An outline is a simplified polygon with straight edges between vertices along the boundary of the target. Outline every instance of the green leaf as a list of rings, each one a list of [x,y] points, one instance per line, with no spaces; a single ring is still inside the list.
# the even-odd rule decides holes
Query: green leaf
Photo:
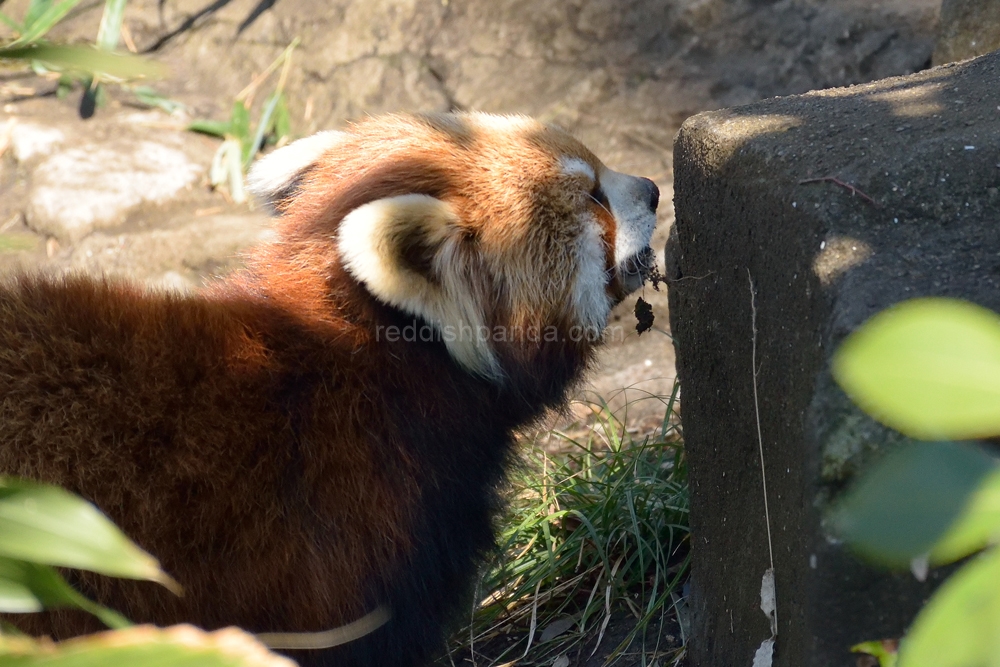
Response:
[[[242,150],[240,142],[236,138],[228,137],[215,153],[209,172],[210,183],[214,187],[225,186],[234,202],[241,203],[247,199],[244,186],[241,154]]]
[[[23,32],[24,28],[21,24],[17,22],[2,12],[0,12],[0,21],[6,25],[12,30],[17,33]]]
[[[186,108],[184,104],[166,97],[160,94],[152,88],[147,86],[137,86],[132,89],[133,93],[140,102],[150,106],[159,108],[167,113],[171,114],[175,112]]]
[[[0,48],[0,60],[8,59],[34,61],[40,61],[56,69],[82,72],[92,74],[103,74],[119,79],[158,78],[163,76],[166,70],[162,65],[138,56],[104,52],[88,46],[60,46],[44,44],[23,46],[9,46]]]
[[[964,566],[944,583],[921,611],[900,647],[899,667],[1000,667],[1000,558],[1000,550],[992,549]]]
[[[940,298],[928,298],[904,302],[875,316],[845,340],[834,357],[833,374],[849,396],[865,411],[892,428],[919,439],[971,439],[1000,434],[1000,316],[989,310],[967,302]]]
[[[12,613],[27,613],[40,611],[48,607],[67,606],[65,589],[72,590],[55,570],[51,567],[0,557],[0,611]]]
[[[898,654],[897,651],[897,644],[895,640],[884,640],[880,641],[869,641],[860,643],[851,647],[850,652],[870,655],[874,657],[878,660],[879,667],[896,667]]]
[[[0,557],[0,611],[14,613],[29,613],[51,608],[66,607],[76,608],[93,614],[111,628],[121,628],[131,626],[130,622],[118,613],[91,601],[72,588],[57,571],[48,566]]]
[[[231,138],[237,139],[241,147],[241,156],[249,150],[251,141],[249,112],[242,101],[237,100],[233,106],[229,120],[225,121],[201,120],[192,121],[187,127],[188,130],[210,135],[226,139]]]
[[[57,3],[44,0],[32,1],[24,21],[24,30],[17,39],[8,46],[12,46],[28,44],[35,42],[43,36],[60,21],[64,18],[67,13],[79,4],[80,0],[63,0]]]
[[[54,644],[22,637],[0,637],[0,662],[6,667],[101,667],[115,665],[140,667],[295,667],[295,663],[289,659],[270,652],[251,635],[235,628],[228,628],[209,633],[189,625],[175,626],[163,629],[146,625],[86,636]]]
[[[986,477],[972,495],[959,517],[951,526],[943,538],[935,544],[931,552],[931,562],[935,564],[950,563],[972,554],[995,542],[1000,535],[1000,471],[996,471]]]
[[[253,159],[263,146],[265,136],[272,126],[272,117],[275,112],[276,108],[282,97],[282,93],[274,93],[268,99],[264,106],[264,108],[257,126],[257,130],[251,142],[248,150],[244,153],[242,166],[245,171],[248,168]]]
[[[106,0],[96,43],[98,48],[109,51],[113,51],[117,47],[121,32],[124,16],[124,11],[127,0]]]
[[[25,13],[23,25],[29,26],[39,19],[53,4],[53,0],[31,0]]]
[[[888,565],[905,567],[914,558],[927,554],[962,511],[981,481],[997,469],[995,461],[979,447],[964,443],[915,442],[895,449],[864,473],[835,506],[829,517],[832,529],[861,554],[871,559]]]
[[[251,131],[251,124],[249,111],[242,101],[238,100],[233,104],[230,121],[230,136],[240,141],[241,150],[240,152],[241,160],[245,162],[251,150],[253,138]]]
[[[246,195],[244,186],[243,171],[243,165],[241,158],[242,146],[236,143],[236,139],[229,139],[226,143],[231,143],[231,149],[227,154],[227,164],[226,169],[228,176],[228,182],[227,186],[230,194],[234,202],[238,204],[246,201]]]
[[[287,106],[287,99],[282,93],[278,98],[278,102],[274,114],[273,131],[275,143],[279,143],[283,139],[289,137],[291,133],[291,116]]]
[[[213,136],[223,138],[231,134],[231,121],[193,120],[187,127],[188,130]]]
[[[88,570],[111,576],[155,581],[175,591],[180,588],[160,567],[156,559],[135,545],[93,505],[57,487],[4,478],[0,482],[0,556],[43,564]]]
[[[57,84],[56,92],[57,98],[61,100],[64,99],[73,91],[74,78],[63,73],[60,77]]]

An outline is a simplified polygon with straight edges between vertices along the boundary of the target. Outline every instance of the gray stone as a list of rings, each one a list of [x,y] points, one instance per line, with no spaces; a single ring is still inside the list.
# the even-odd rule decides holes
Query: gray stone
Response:
[[[934,64],[938,65],[970,58],[985,54],[1000,48],[1000,5],[994,0],[943,0],[938,31],[938,37],[933,57]]]
[[[80,144],[49,156],[36,167],[32,174],[26,218],[30,227],[36,231],[62,240],[77,241],[95,229],[110,228],[122,223],[129,212],[144,203],[164,203],[175,197],[177,193],[193,185],[205,171],[205,166],[192,161],[183,150],[152,140],[120,140],[109,142]]]
[[[64,132],[58,128],[39,125],[33,123],[17,122],[17,119],[11,119],[10,142],[13,158],[19,163],[26,163],[36,158],[47,156],[66,139]]]
[[[924,584],[908,573],[888,573],[860,562],[824,530],[823,515],[831,500],[884,443],[900,439],[858,411],[831,379],[828,360],[843,338],[872,315],[895,302],[922,295],[963,297],[1000,311],[1000,155],[996,152],[1000,128],[1000,52],[968,62],[854,87],[822,91],[698,115],[684,123],[675,143],[676,233],[668,248],[672,330],[677,344],[686,444],[690,462],[693,561],[691,667],[751,664],[755,651],[771,633],[760,606],[761,577],[770,564],[755,406],[751,278],[756,292],[756,377],[776,576],[778,625],[775,664],[785,667],[846,667],[856,662],[847,649],[858,641],[901,636],[942,575],[934,571]]]
[[[178,285],[178,276],[195,285],[206,275],[235,264],[226,257],[240,249],[260,231],[263,218],[209,190],[203,176],[220,141],[184,130],[185,119],[168,117],[157,111],[135,112],[113,102],[93,118],[83,122],[72,107],[53,98],[36,97],[3,106],[8,116],[0,119],[0,163],[6,163],[0,177],[0,274],[38,266],[55,273],[68,269],[133,275],[151,285],[168,275],[167,283]],[[249,222],[230,221],[234,216]]]

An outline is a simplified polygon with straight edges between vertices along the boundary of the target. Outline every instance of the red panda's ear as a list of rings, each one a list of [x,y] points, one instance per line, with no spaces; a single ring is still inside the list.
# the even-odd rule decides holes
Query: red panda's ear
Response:
[[[317,162],[322,155],[344,141],[347,133],[336,131],[326,131],[296,141],[269,154],[255,163],[249,173],[247,180],[247,189],[272,215],[280,212],[284,204],[295,195],[299,183],[304,174]]]
[[[338,233],[338,248],[343,266],[378,299],[403,311],[420,317],[437,331],[453,358],[470,372],[493,380],[500,379],[501,373],[485,328],[481,301],[473,292],[468,252],[461,249],[462,235],[457,215],[450,205],[431,196],[412,194],[376,200],[353,210],[341,222]]]

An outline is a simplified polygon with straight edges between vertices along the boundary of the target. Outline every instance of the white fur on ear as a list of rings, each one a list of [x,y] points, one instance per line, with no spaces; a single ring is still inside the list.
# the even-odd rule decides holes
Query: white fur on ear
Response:
[[[434,197],[413,194],[387,198],[368,203],[350,212],[341,222],[337,237],[340,254],[345,268],[379,299],[410,314],[421,317],[438,331],[452,357],[470,372],[494,380],[501,379],[502,373],[489,340],[480,305],[469,288],[458,249],[459,238],[456,214],[448,204]],[[415,266],[405,258],[411,250],[421,255],[421,267]]]
[[[316,162],[324,153],[343,141],[346,133],[338,131],[325,131],[296,141],[271,153],[254,163],[247,177],[247,188],[254,197],[273,214],[276,212],[276,204],[291,194],[296,182],[307,168]]]

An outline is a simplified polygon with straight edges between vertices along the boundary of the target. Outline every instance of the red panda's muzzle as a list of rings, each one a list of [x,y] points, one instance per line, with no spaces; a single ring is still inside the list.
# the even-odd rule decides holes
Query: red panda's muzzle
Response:
[[[655,257],[651,247],[647,246],[640,251],[626,258],[615,267],[609,286],[609,291],[616,305],[622,301],[630,294],[640,288],[651,274],[655,261]]]

